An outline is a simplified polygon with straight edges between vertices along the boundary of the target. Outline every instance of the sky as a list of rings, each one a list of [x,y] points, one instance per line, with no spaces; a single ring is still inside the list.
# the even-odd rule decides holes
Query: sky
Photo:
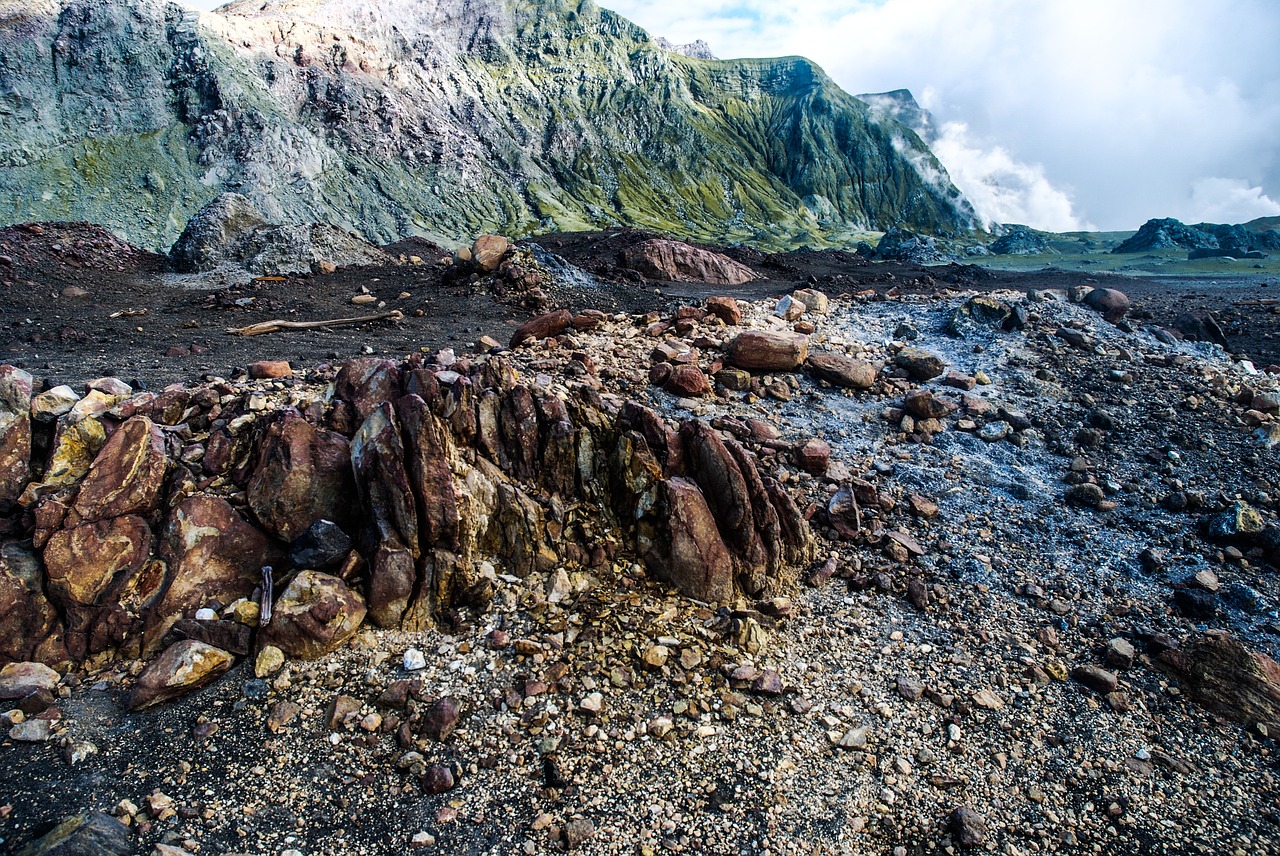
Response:
[[[601,0],[601,4],[678,43],[704,38],[719,57],[803,55],[816,61],[844,88],[855,94],[907,88],[935,115],[942,133],[933,150],[984,219],[1059,231],[1081,228],[1134,229],[1149,218],[1172,216],[1187,222],[1239,222],[1280,213],[1280,64],[1274,49],[1280,42],[1280,2],[1272,0],[982,0]]]

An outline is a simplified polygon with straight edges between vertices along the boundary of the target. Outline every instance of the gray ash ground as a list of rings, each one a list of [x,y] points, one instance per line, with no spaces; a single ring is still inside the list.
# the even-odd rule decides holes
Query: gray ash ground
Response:
[[[990,444],[960,426],[963,410],[926,443],[912,442],[883,412],[900,404],[906,383],[850,394],[790,375],[791,399],[680,401],[645,384],[651,341],[629,319],[572,339],[596,357],[616,385],[673,416],[762,418],[791,440],[823,436],[848,474],[867,479],[896,500],[871,527],[909,531],[924,554],[903,561],[888,556],[882,539],[856,545],[820,531],[822,559],[836,554],[842,571],[823,588],[792,588],[792,614],[776,621],[759,616],[765,639],[726,636],[721,615],[676,596],[625,561],[596,576],[504,578],[494,608],[450,634],[363,632],[352,646],[313,663],[295,662],[261,682],[242,664],[211,688],[155,711],[127,714],[121,704],[135,666],[84,677],[66,692],[62,744],[0,747],[4,847],[19,848],[71,812],[135,803],[138,853],[161,841],[200,854],[494,853],[654,853],[957,853],[946,821],[957,806],[970,805],[985,819],[987,853],[1280,854],[1280,772],[1275,741],[1204,711],[1144,658],[1119,676],[1128,710],[1059,675],[1080,664],[1101,664],[1108,639],[1185,634],[1201,627],[1229,629],[1271,657],[1280,656],[1278,571],[1254,554],[1235,556],[1199,536],[1201,517],[1242,497],[1274,521],[1280,498],[1280,456],[1257,442],[1235,397],[1242,385],[1275,390],[1277,377],[1254,374],[1213,345],[1159,342],[1142,325],[1174,317],[1190,303],[1216,308],[1269,291],[1250,281],[1223,291],[1125,282],[1141,317],[1130,333],[1063,299],[1028,304],[1028,330],[950,339],[941,327],[968,290],[1068,288],[1082,278],[874,266],[819,252],[778,260],[786,275],[746,288],[744,298],[771,296],[811,277],[832,296],[875,288],[879,296],[839,299],[817,335],[873,358],[886,358],[904,320],[955,369],[991,379],[971,393],[1025,415],[1030,427]],[[282,311],[203,309],[205,295],[173,294],[148,273],[139,289],[102,273],[71,323],[97,332],[90,348],[52,341],[2,355],[53,363],[60,381],[111,369],[160,383],[279,355],[308,364],[365,344],[389,354],[491,334],[498,338],[524,316],[482,296],[441,290],[430,271],[399,269],[318,277],[272,296],[286,311],[346,312],[352,291],[375,276],[433,310],[400,326],[317,334],[314,340],[226,340],[216,334],[232,315],[245,325]],[[364,731],[362,715],[400,716],[447,695],[463,704],[458,730],[444,742],[402,746],[393,730]],[[1274,365],[1277,319],[1263,307],[1233,307],[1241,323],[1225,325],[1233,348]],[[619,282],[611,312],[668,308],[725,289]],[[543,244],[608,281],[618,236],[555,236]],[[1188,577],[1209,569],[1222,581],[1213,618],[1186,618],[1171,603]],[[209,330],[209,359],[158,359],[153,351],[192,318]],[[1073,471],[1104,484],[1115,510],[1082,509],[1063,500]],[[152,306],[145,337],[107,328],[99,315],[116,305]],[[822,505],[837,482],[802,474],[780,457],[769,468]],[[449,764],[459,785],[442,795],[423,794],[413,764]],[[361,703],[360,718],[330,731],[324,709],[340,693]],[[381,691],[405,678],[423,683],[407,708],[378,708]],[[50,305],[6,288],[6,319]],[[300,705],[299,718],[273,734],[265,723],[283,701]],[[1098,343],[1090,353],[1065,344],[1055,331],[1074,324]],[[930,585],[933,603],[922,612],[903,596],[912,577]],[[751,692],[751,674],[777,670],[782,694]],[[410,646],[426,651],[427,669],[406,674],[400,658]],[[915,517],[906,509],[913,493],[937,503],[937,517]],[[1167,551],[1163,570],[1144,571],[1138,557],[1149,546]],[[556,355],[522,351],[515,356],[532,376]],[[98,750],[72,767],[63,746],[89,743]],[[752,305],[748,323],[768,327],[772,301]],[[647,667],[643,657],[655,643],[670,649],[664,666]],[[494,629],[535,649],[491,646]],[[172,813],[146,810],[155,792],[172,800]],[[1171,494],[1195,498],[1190,510],[1169,511]],[[599,692],[599,714],[580,707]]]

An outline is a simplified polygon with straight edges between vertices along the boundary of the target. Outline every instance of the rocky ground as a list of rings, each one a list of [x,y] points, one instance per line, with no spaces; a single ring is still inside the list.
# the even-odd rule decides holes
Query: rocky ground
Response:
[[[5,317],[16,321],[2,359],[27,368],[44,387],[110,373],[160,386],[205,375],[242,432],[286,402],[334,427],[331,369],[256,380],[232,371],[264,358],[292,358],[299,369],[353,355],[413,353],[445,383],[453,360],[493,350],[537,396],[596,394],[644,403],[673,426],[696,422],[740,443],[760,473],[795,499],[812,532],[814,559],[779,568],[754,598],[739,577],[718,604],[677,593],[632,544],[549,564],[493,557],[484,609],[462,606],[434,630],[360,628],[348,643],[311,660],[262,657],[263,638],[214,684],[170,702],[131,712],[145,662],[120,652],[52,677],[43,708],[10,717],[0,792],[4,847],[18,851],[76,812],[106,812],[75,834],[101,837],[100,852],[223,853],[615,853],[1280,853],[1276,741],[1280,726],[1280,601],[1279,369],[1272,287],[1253,280],[1219,291],[1183,284],[869,263],[844,253],[728,254],[762,279],[741,283],[652,283],[626,258],[652,237],[630,233],[549,236],[540,243],[576,267],[543,260],[486,272],[481,257],[441,266],[434,247],[389,248],[405,262],[390,268],[186,287],[149,259],[84,232],[3,233]],[[208,491],[270,530],[265,506],[204,463],[219,417],[191,417],[173,464],[198,476],[164,488],[177,501]],[[362,326],[244,338],[221,330],[279,318],[314,320],[402,307],[404,318]],[[19,503],[6,519],[7,549],[58,528]],[[540,317],[533,344],[502,348],[531,313],[559,305],[581,314]],[[258,618],[245,599],[216,603],[245,628]],[[737,269],[682,254],[705,281]],[[689,450],[715,444],[687,427],[679,442]],[[723,534],[731,535],[712,489],[705,488]],[[166,356],[168,350],[205,342],[206,353]],[[557,521],[553,497],[529,490]]]

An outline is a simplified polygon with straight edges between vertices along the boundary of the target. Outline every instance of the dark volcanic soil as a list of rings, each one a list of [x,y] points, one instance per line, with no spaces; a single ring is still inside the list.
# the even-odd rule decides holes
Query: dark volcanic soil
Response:
[[[260,359],[285,359],[302,368],[366,353],[395,355],[471,343],[486,333],[504,342],[529,313],[464,283],[445,285],[442,251],[422,241],[407,241],[388,247],[394,254],[420,255],[425,264],[372,269],[345,269],[332,274],[233,285],[216,275],[180,278],[164,272],[164,258],[132,247],[99,228],[82,223],[0,228],[0,362],[24,367],[51,386],[114,374],[152,389],[209,375],[230,376],[246,364]],[[1241,306],[1239,302],[1280,297],[1280,288],[1263,281],[1212,285],[1199,280],[1147,279],[1053,271],[1014,273],[956,264],[930,267],[870,262],[848,252],[804,250],[771,256],[748,248],[718,248],[769,278],[733,289],[696,284],[647,282],[618,267],[618,252],[653,235],[627,230],[607,232],[547,235],[537,242],[598,278],[602,288],[553,293],[568,309],[643,312],[680,300],[727,292],[746,300],[783,293],[801,282],[817,283],[833,295],[869,289],[929,294],[940,290],[1049,289],[1088,284],[1121,289],[1135,300],[1135,321],[1166,326],[1186,311],[1215,311],[1233,352],[1248,354],[1260,368],[1280,363],[1279,317],[1270,305]],[[248,338],[232,336],[225,330],[269,320],[313,321],[369,315],[396,308],[405,319]],[[379,299],[375,305],[353,305],[350,300],[364,288]]]

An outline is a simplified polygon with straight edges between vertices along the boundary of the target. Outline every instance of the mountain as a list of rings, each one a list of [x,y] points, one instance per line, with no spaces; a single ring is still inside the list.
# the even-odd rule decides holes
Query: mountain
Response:
[[[916,231],[950,235],[973,227],[973,211],[917,134],[842,91],[814,63],[801,58],[709,62],[664,50],[639,27],[589,2],[524,3],[490,0],[242,0],[203,15],[159,0],[0,0],[0,221],[93,220],[148,248],[166,249],[191,215],[224,190],[244,194],[274,222],[328,222],[380,243],[413,234],[452,244],[489,229],[511,234],[631,225],[699,239],[780,246],[841,241],[860,230],[905,226]]]
[[[934,144],[938,137],[936,122],[932,113],[920,105],[908,89],[900,89],[887,92],[859,94],[857,98],[867,104],[872,110],[872,116],[882,121],[895,121],[911,129],[928,145]]]

